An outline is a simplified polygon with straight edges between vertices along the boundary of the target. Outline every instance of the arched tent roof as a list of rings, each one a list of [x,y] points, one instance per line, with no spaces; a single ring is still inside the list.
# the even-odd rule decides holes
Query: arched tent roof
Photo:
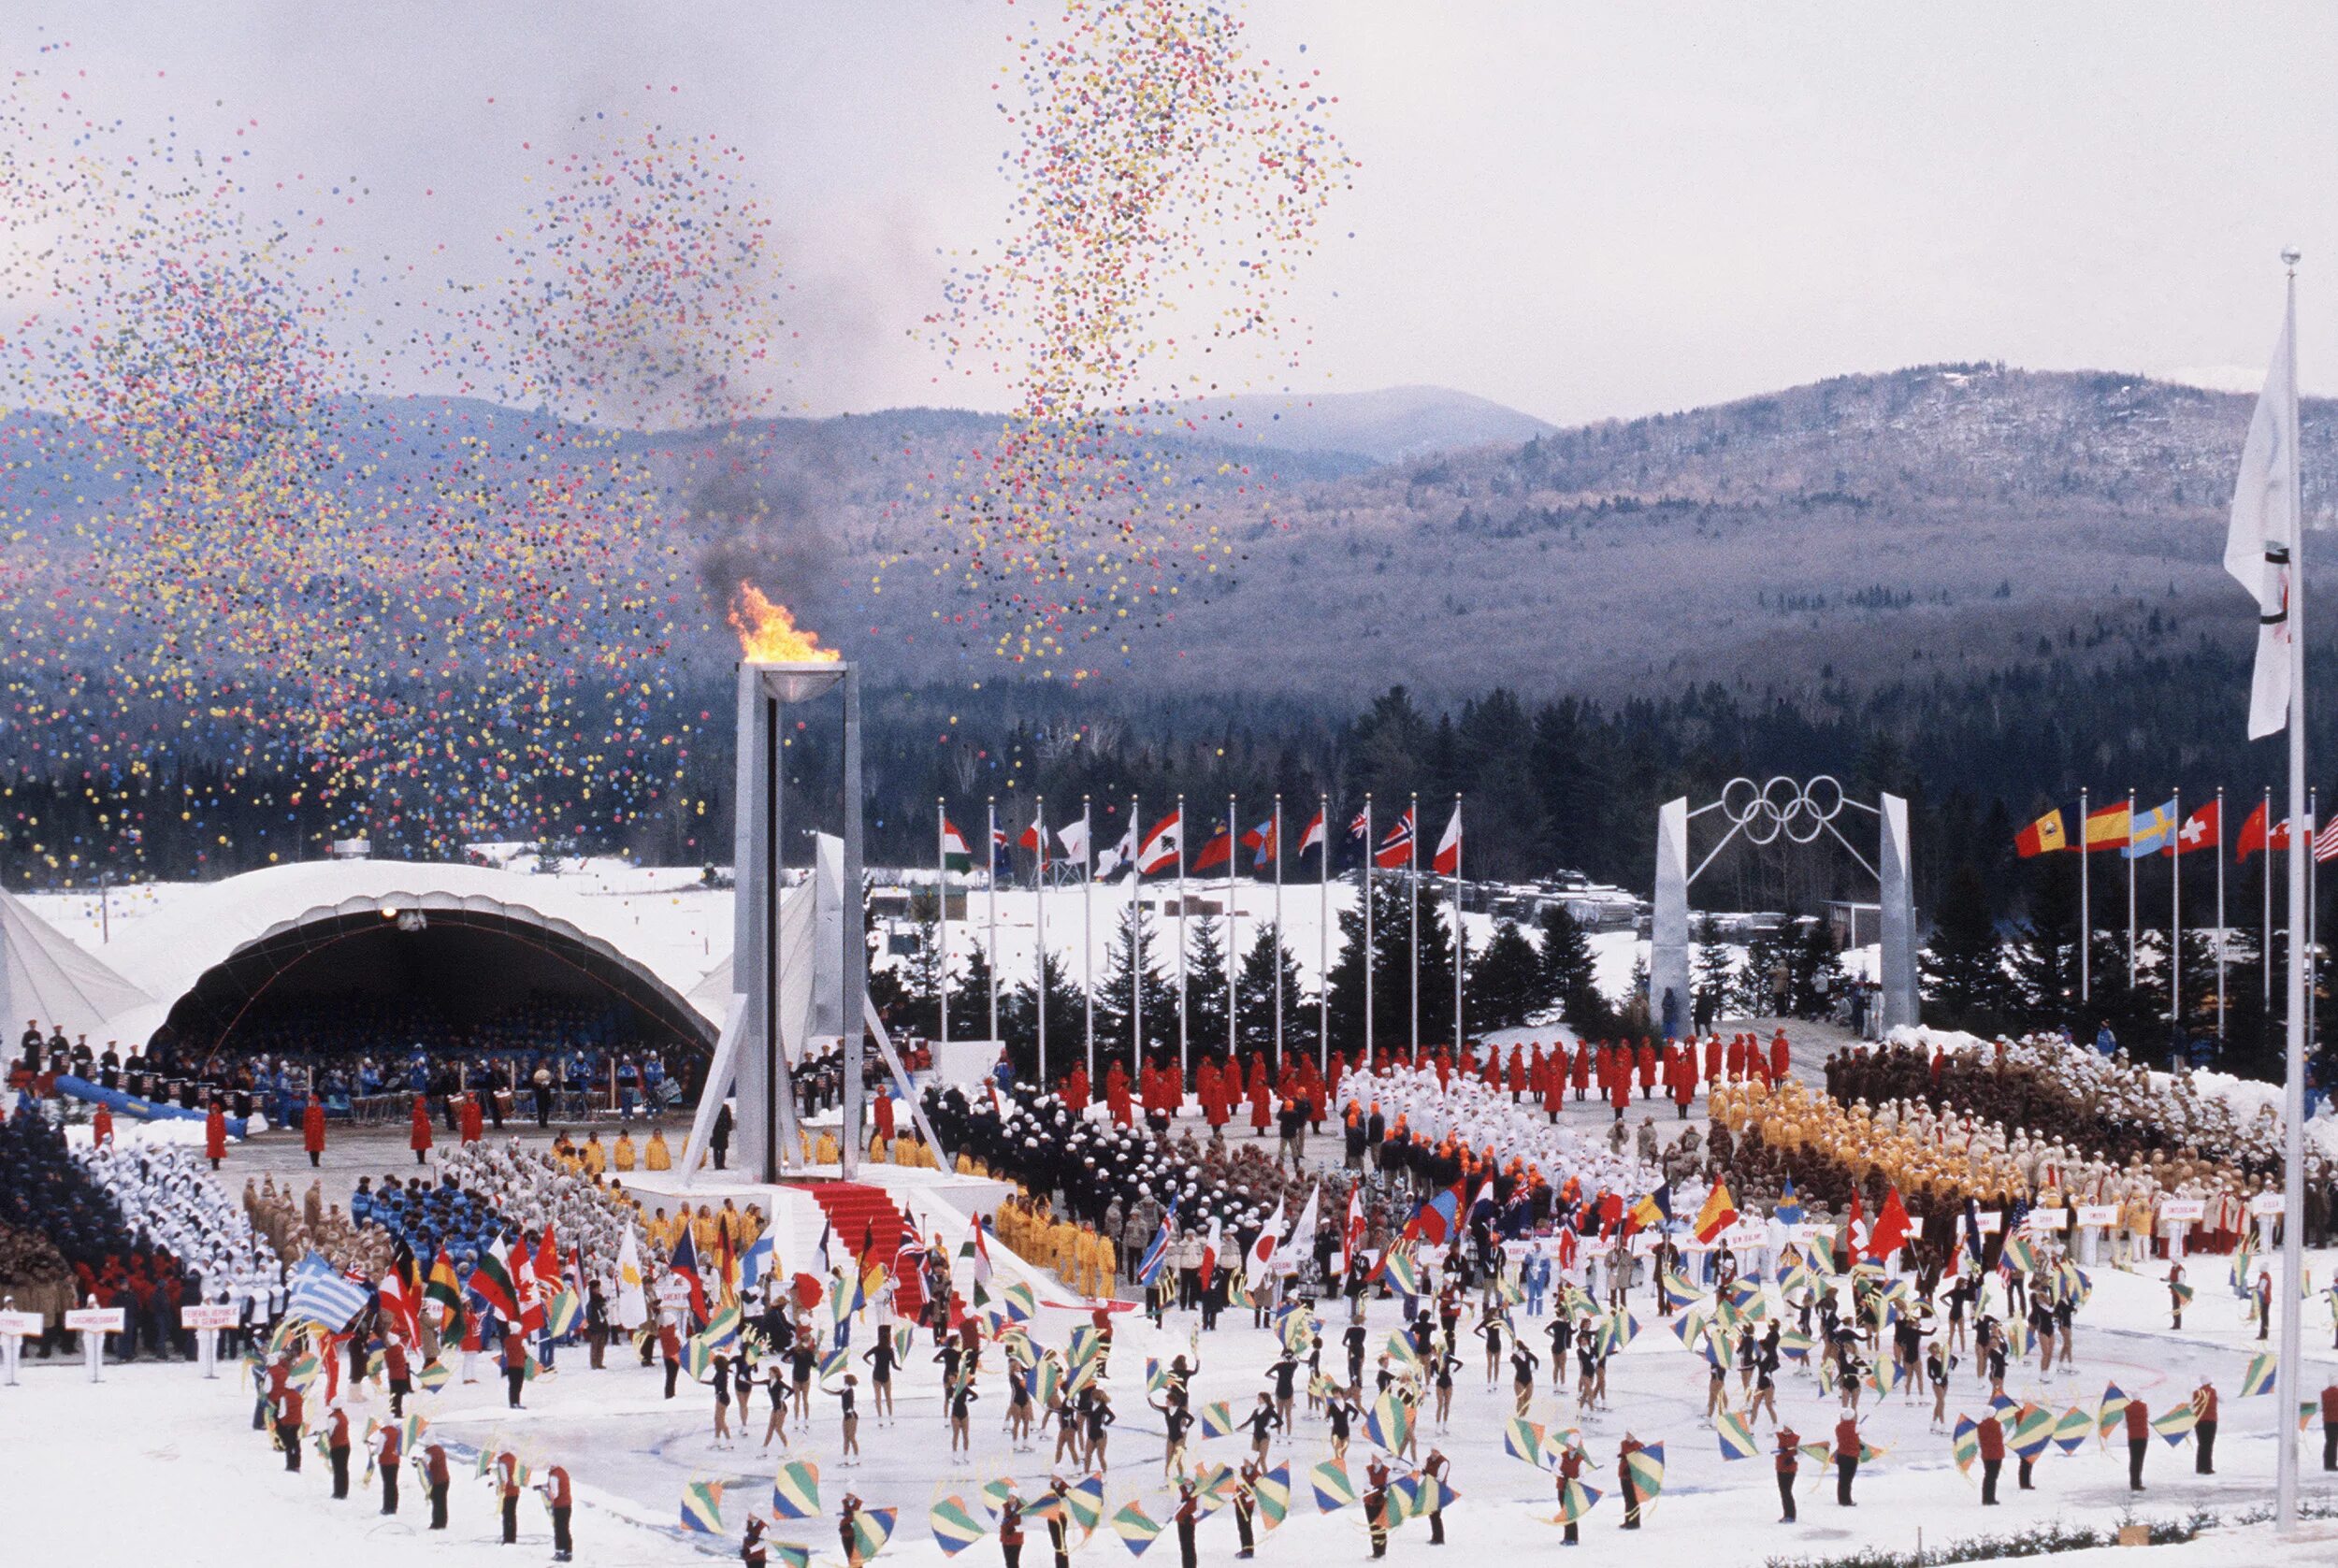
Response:
[[[109,1019],[152,1005],[154,998],[42,919],[12,895],[0,888],[0,1024],[11,1043],[26,1018],[36,1020],[42,1027],[62,1029],[69,1037],[86,1034],[102,1043]]]
[[[690,886],[622,892],[596,891],[589,878],[527,874],[460,863],[327,861],[267,868],[187,890],[118,937],[107,952],[113,968],[152,999],[108,1018],[107,1032],[116,1038],[144,1042],[166,1020],[173,1006],[214,968],[307,927],[344,922],[354,916],[411,911],[458,913],[468,921],[532,928],[572,943],[669,999],[676,1009],[702,1021],[710,1041],[722,1023],[722,1007],[702,993],[711,970],[728,971],[728,952],[710,956],[710,945],[729,946],[731,895]]]

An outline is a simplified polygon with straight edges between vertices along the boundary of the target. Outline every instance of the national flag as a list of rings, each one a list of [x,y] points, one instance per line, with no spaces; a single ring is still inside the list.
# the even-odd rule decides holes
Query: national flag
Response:
[[[725,1483],[717,1480],[689,1482],[684,1489],[680,1507],[680,1525],[689,1532],[719,1535],[725,1533],[720,1510]]]
[[[1043,870],[1046,863],[1046,841],[1043,819],[1035,810],[1034,816],[1018,840],[1019,846],[1036,855]]]
[[[991,870],[993,875],[1011,875],[1013,871],[1012,846],[1008,834],[993,823],[989,829],[991,848]]]
[[[1245,1259],[1245,1273],[1255,1279],[1263,1278],[1271,1271],[1275,1256],[1280,1243],[1283,1216],[1282,1200],[1278,1197],[1274,1208],[1250,1245]]]
[[[1640,1229],[1654,1229],[1673,1218],[1669,1185],[1667,1181],[1652,1192],[1645,1195],[1634,1205],[1631,1214]]]
[[[1138,1266],[1138,1283],[1150,1287],[1160,1274],[1174,1243],[1176,1204],[1173,1201],[1163,1216],[1160,1229],[1141,1258]]]
[[[1200,1288],[1205,1291],[1209,1289],[1218,1269],[1222,1244],[1222,1232],[1220,1217],[1213,1214],[1209,1229],[1203,1241],[1197,1273]]]
[[[1231,865],[1234,841],[1230,827],[1221,824],[1214,827],[1211,834],[1189,868],[1189,871],[1196,873],[1219,867]]]
[[[1432,870],[1435,874],[1450,876],[1458,873],[1462,850],[1462,804],[1457,800],[1433,856]]]
[[[1714,1184],[1699,1211],[1695,1223],[1696,1233],[1699,1241],[1710,1243],[1738,1219],[1738,1213],[1724,1179],[1717,1176]]]
[[[547,1222],[532,1260],[532,1273],[541,1289],[556,1289],[563,1277],[561,1256],[556,1242],[554,1226]]]
[[[1241,843],[1253,852],[1253,870],[1267,866],[1276,855],[1276,818],[1271,816],[1242,835]]]
[[[650,1320],[645,1286],[636,1230],[628,1221],[624,1228],[617,1261],[617,1289],[612,1312],[612,1322],[621,1329],[638,1328]]]
[[[442,1245],[436,1256],[423,1293],[426,1302],[438,1303],[441,1308],[442,1338],[459,1338],[465,1313],[463,1287],[449,1253]]]
[[[992,1275],[992,1261],[987,1246],[987,1239],[981,1218],[978,1214],[971,1222],[967,1240],[961,1246],[960,1257],[970,1263],[974,1280],[978,1285],[987,1285]]]
[[[1362,1193],[1364,1183],[1352,1183],[1341,1233],[1341,1268],[1343,1274],[1352,1272],[1367,1233]]]
[[[1367,839],[1370,824],[1368,805],[1352,818],[1348,832],[1348,837],[1360,840]]]
[[[689,1294],[689,1308],[693,1321],[701,1320],[704,1316],[706,1302],[703,1282],[699,1269],[693,1235],[689,1227],[685,1225],[670,1256],[668,1273],[686,1281]]]
[[[2085,852],[2089,854],[2124,849],[2129,842],[2131,819],[2130,808],[2125,800],[2087,813],[2085,824]]]
[[[1305,827],[1301,842],[1297,848],[1298,854],[1303,856],[1308,849],[1326,846],[1324,812],[1320,808]]]
[[[1318,1463],[1309,1470],[1309,1480],[1320,1512],[1327,1514],[1356,1502],[1356,1493],[1344,1462],[1336,1458]]]
[[[1084,867],[1088,865],[1090,846],[1090,823],[1084,815],[1074,819],[1057,831],[1056,836],[1065,860]]]
[[[510,1243],[507,1267],[510,1271],[520,1310],[517,1324],[524,1335],[531,1337],[543,1330],[545,1320],[545,1300],[537,1271],[535,1259],[523,1232],[515,1232]]]
[[[564,1287],[553,1298],[546,1310],[545,1331],[555,1339],[564,1338],[577,1330],[583,1319],[583,1302],[579,1292],[571,1287]]]
[[[1122,836],[1112,848],[1102,852],[1099,856],[1093,876],[1100,880],[1108,876],[1124,865],[1133,864],[1138,854],[1138,834],[1136,823],[1133,816]]]
[[[2129,842],[2123,853],[2127,858],[2138,858],[2172,848],[2179,823],[2180,808],[2176,799],[2171,798],[2166,803],[2139,812],[2130,819]]]
[[[1413,859],[1415,833],[1413,809],[1408,807],[1383,838],[1375,852],[1375,863],[1384,869],[1406,866]]]
[[[821,1510],[818,1466],[809,1459],[787,1461],[780,1466],[774,1479],[772,1504],[774,1516],[784,1518],[819,1518]]]
[[[1160,821],[1146,837],[1136,857],[1136,866],[1139,874],[1152,874],[1180,866],[1182,854],[1182,812],[1180,808]]]
[[[2261,800],[2245,818],[2235,845],[2235,861],[2245,862],[2254,853],[2271,847],[2268,829],[2268,806]]]
[[[930,1510],[930,1528],[934,1539],[947,1556],[954,1556],[981,1539],[989,1532],[973,1518],[962,1497],[952,1494],[934,1503]]]
[[[2213,799],[2187,815],[2168,853],[2175,855],[2221,846],[2221,799]]]
[[[312,1322],[336,1331],[342,1330],[368,1306],[371,1294],[368,1287],[343,1275],[320,1255],[311,1250],[291,1271],[287,1319]]]
[[[2245,439],[2230,511],[2223,565],[2259,606],[2259,635],[2247,727],[2252,741],[2285,727],[2291,696],[2290,576],[2300,525],[2301,501],[2296,489],[2299,446],[2297,395],[2293,375],[2293,309],[2287,312]]]
[[[1460,1184],[1456,1183],[1453,1187],[1442,1189],[1420,1204],[1403,1230],[1402,1239],[1433,1248],[1443,1246],[1458,1224],[1459,1207],[1463,1196]]]
[[[1292,1222],[1276,1255],[1278,1268],[1295,1271],[1313,1250],[1316,1234],[1320,1224],[1320,1198],[1321,1183],[1313,1187],[1298,1216]]]
[[[2325,863],[2338,856],[2338,816],[2334,816],[2331,822],[2323,826],[2315,833],[2312,848],[2314,858],[2316,863]]]
[[[743,1294],[754,1291],[766,1275],[775,1272],[777,1265],[774,1232],[767,1230],[754,1241],[740,1258],[740,1288]]]
[[[1910,1216],[1894,1185],[1887,1191],[1887,1197],[1869,1235],[1868,1257],[1880,1261],[1886,1259],[1906,1243],[1912,1230]]]
[[[1805,1212],[1800,1204],[1793,1181],[1789,1176],[1783,1182],[1780,1197],[1774,1209],[1775,1216],[1783,1223],[1790,1225],[1800,1223]],[[1798,1260],[1800,1257],[1798,1249],[1790,1249]]]
[[[959,827],[945,817],[941,831],[941,846],[944,864],[946,870],[956,871],[969,871],[972,865],[971,852],[963,833]]]
[[[2043,854],[2067,850],[2069,846],[2063,814],[2057,807],[2023,828],[2016,834],[2015,844],[2017,855],[2024,859]]]
[[[419,1345],[421,1342],[417,1299],[409,1291],[408,1283],[401,1270],[394,1267],[383,1274],[376,1288],[376,1296],[383,1317],[408,1345]]]

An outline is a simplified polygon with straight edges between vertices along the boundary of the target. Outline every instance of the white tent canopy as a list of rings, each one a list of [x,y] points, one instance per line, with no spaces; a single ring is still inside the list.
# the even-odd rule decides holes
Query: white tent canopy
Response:
[[[86,1034],[94,1047],[102,1050],[107,1040],[122,1038],[112,1021],[152,1009],[153,998],[40,918],[15,897],[0,889],[0,1022],[11,1043],[26,1019],[36,1020],[44,1029],[62,1029],[69,1038]]]

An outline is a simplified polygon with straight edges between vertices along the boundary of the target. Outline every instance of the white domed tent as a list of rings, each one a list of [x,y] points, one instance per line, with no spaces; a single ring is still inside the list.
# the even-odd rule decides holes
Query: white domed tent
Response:
[[[27,1019],[36,1020],[44,1030],[62,1029],[68,1037],[89,1034],[93,1046],[102,1050],[109,1022],[152,1003],[154,999],[44,920],[15,897],[0,889],[0,1025],[11,1044]]]

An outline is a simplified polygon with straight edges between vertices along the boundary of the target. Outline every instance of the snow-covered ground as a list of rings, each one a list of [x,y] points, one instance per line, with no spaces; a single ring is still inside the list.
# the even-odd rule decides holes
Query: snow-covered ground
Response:
[[[2054,1407],[2092,1407],[2108,1381],[2166,1411],[2210,1375],[2225,1394],[2216,1477],[2192,1474],[2192,1448],[2154,1442],[2142,1496],[2126,1489],[2124,1451],[2093,1444],[2041,1461],[2036,1492],[2014,1491],[2009,1465],[1999,1509],[1984,1510],[1922,1404],[1893,1398],[1872,1414],[1865,1434],[1887,1452],[1860,1472],[1853,1511],[1835,1506],[1831,1480],[1804,1466],[1798,1525],[1781,1525],[1768,1459],[1725,1462],[1702,1418],[1705,1369],[1653,1320],[1610,1372],[1611,1410],[1579,1417],[1571,1396],[1537,1387],[1532,1416],[1552,1428],[1580,1424],[1606,1497],[1585,1521],[1584,1561],[1638,1562],[1690,1552],[1714,1568],[1875,1547],[1907,1549],[2046,1524],[2179,1518],[2198,1506],[2234,1516],[2272,1495],[2273,1400],[2236,1398],[2235,1384],[2256,1345],[2235,1301],[2204,1287],[2183,1334],[2167,1333],[2158,1279],[2104,1269],[2078,1330],[2079,1369],[2045,1382],[2025,1370],[2009,1386]],[[163,1558],[183,1568],[326,1561],[346,1567],[491,1560],[496,1525],[485,1487],[458,1463],[450,1534],[429,1538],[419,1489],[409,1484],[400,1516],[382,1518],[370,1493],[336,1504],[321,1461],[292,1476],[250,1423],[251,1394],[231,1370],[208,1383],[187,1363],[111,1368],[94,1388],[75,1365],[33,1363],[0,1403],[0,1535],[12,1561],[123,1564]],[[659,1398],[661,1374],[615,1354],[599,1374],[570,1350],[557,1375],[530,1385],[524,1412],[507,1411],[498,1384],[452,1385],[417,1402],[437,1437],[459,1447],[509,1444],[535,1464],[565,1463],[577,1482],[580,1562],[682,1563],[731,1553],[747,1507],[767,1512],[777,1453],[711,1446],[711,1397],[687,1385],[671,1403]],[[864,1464],[840,1469],[834,1401],[821,1399],[795,1450],[820,1464],[827,1519],[784,1523],[773,1534],[834,1561],[833,1506],[847,1484],[871,1505],[902,1510],[888,1561],[939,1564],[926,1516],[932,1503],[1003,1475],[1044,1485],[1046,1455],[1012,1453],[1000,1428],[995,1373],[975,1417],[973,1462],[949,1461],[933,1367],[912,1364],[893,1427],[863,1413]],[[1448,1452],[1460,1499],[1446,1518],[1453,1547],[1513,1558],[1557,1549],[1550,1479],[1502,1452],[1508,1371],[1487,1388],[1482,1356],[1466,1351],[1450,1431],[1423,1418],[1420,1446]],[[1142,1360],[1193,1349],[1194,1322],[1175,1314],[1162,1332],[1123,1314],[1112,1376],[1120,1420],[1112,1434],[1107,1508],[1137,1500],[1156,1520],[1166,1517],[1159,1420],[1142,1405]],[[1328,1453],[1324,1424],[1304,1416],[1275,1455],[1293,1460],[1292,1517],[1262,1547],[1266,1558],[1362,1559],[1367,1551],[1360,1508],[1320,1514],[1302,1475]],[[1231,1313],[1214,1334],[1200,1337],[1195,1400],[1246,1406],[1263,1384],[1270,1336]],[[2277,1549],[2265,1531],[2215,1533],[2151,1560],[2185,1563],[2330,1562],[2338,1553],[2338,1534],[2321,1533]],[[1666,1490],[1638,1536],[1624,1533],[1611,1473],[1615,1444],[1625,1431],[1666,1446]],[[707,1477],[726,1480],[727,1541],[685,1537],[673,1526],[682,1487]],[[1782,1380],[1781,1412],[1810,1440],[1830,1432],[1837,1406],[1804,1375]],[[1230,1513],[1200,1526],[1202,1561],[1227,1563],[1235,1550]],[[532,1498],[522,1505],[522,1561],[549,1552],[548,1520]],[[1422,1521],[1397,1531],[1392,1560],[1433,1561]],[[1950,1415],[1982,1410],[1986,1389],[1960,1369]],[[1046,1310],[1036,1326],[1043,1342],[1062,1343],[1075,1315]],[[2308,1495],[2338,1500],[2318,1470],[2318,1432],[2308,1450]],[[1103,1533],[1083,1548],[1088,1561],[1118,1562],[1123,1546]],[[2316,1351],[2306,1387],[2338,1376],[2338,1353]],[[1204,1459],[1233,1462],[1245,1445],[1227,1438],[1199,1445]],[[1375,1304],[1373,1345],[1394,1325],[1393,1306]],[[996,1544],[983,1541],[969,1561],[995,1562]],[[1360,1436],[1349,1457],[1359,1476],[1367,1446]],[[356,1416],[382,1413],[378,1394]],[[2338,1259],[2313,1259],[2317,1278]]]

